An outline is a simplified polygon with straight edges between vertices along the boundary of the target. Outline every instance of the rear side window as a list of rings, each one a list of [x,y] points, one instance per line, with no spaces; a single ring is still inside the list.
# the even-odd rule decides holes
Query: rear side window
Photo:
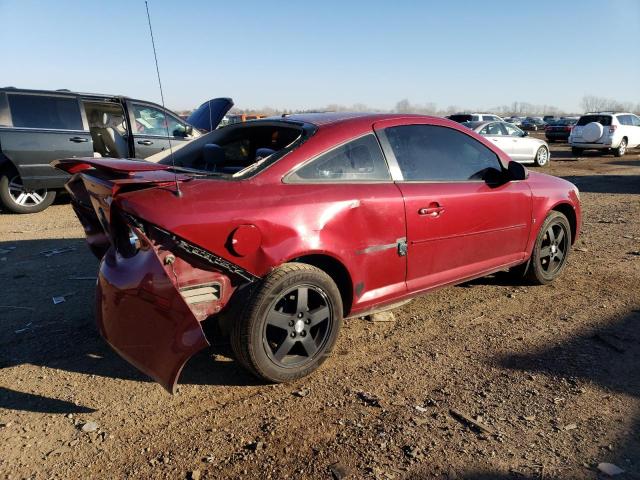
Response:
[[[7,94],[13,127],[65,130],[83,130],[83,127],[79,103],[76,98],[36,95],[14,94]]]
[[[616,117],[621,125],[633,126],[633,120],[631,115],[620,115]]]
[[[584,126],[590,123],[595,122],[599,123],[604,126],[610,126],[612,119],[610,115],[586,115],[581,117],[577,123],[577,126]]]
[[[397,160],[404,179],[408,181],[457,181],[480,180],[485,179],[490,170],[499,171],[503,170],[496,154],[488,148],[470,136],[456,130],[444,127],[429,125],[408,125],[404,126],[393,127],[386,129],[387,137]]]
[[[372,181],[381,181],[390,180],[390,173],[377,140],[372,133],[345,144],[320,156],[291,174],[288,179],[292,181],[363,182]]]

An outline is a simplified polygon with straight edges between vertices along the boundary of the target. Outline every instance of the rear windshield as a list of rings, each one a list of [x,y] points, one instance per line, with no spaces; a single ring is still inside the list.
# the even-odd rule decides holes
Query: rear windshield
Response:
[[[167,150],[147,158],[147,160],[166,165],[173,165],[180,171],[197,175],[218,176],[236,179],[246,178],[254,175],[296,148],[314,133],[311,128],[289,122],[267,121],[256,120],[252,122],[230,125],[204,135],[175,149],[173,155]]]
[[[593,122],[597,122],[604,126],[611,126],[611,115],[586,115],[581,117],[577,123],[577,126],[583,126]]]
[[[461,123],[471,121],[473,120],[472,115],[466,114],[455,114],[457,115],[452,115],[448,117],[450,119],[456,122]]]

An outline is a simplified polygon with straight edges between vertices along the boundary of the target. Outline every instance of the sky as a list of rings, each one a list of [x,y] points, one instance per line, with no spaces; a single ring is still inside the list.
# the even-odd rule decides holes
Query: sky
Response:
[[[148,0],[167,108],[190,109],[210,98],[230,95],[239,107],[250,108],[309,109],[334,104],[365,104],[372,108],[391,109],[402,98],[418,104],[433,102],[439,107],[455,106],[483,110],[517,101],[556,106],[565,111],[579,112],[583,95],[593,95],[640,103],[640,0],[417,1],[389,0],[258,1]],[[160,100],[144,1],[0,0],[1,86],[46,89],[68,88],[76,91],[119,94],[152,101]]]

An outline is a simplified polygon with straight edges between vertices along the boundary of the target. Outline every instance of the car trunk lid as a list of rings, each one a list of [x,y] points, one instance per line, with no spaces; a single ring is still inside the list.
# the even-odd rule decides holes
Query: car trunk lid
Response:
[[[102,257],[114,239],[111,230],[111,205],[115,196],[121,193],[148,188],[161,187],[176,191],[178,184],[191,180],[189,176],[172,172],[170,166],[143,161],[133,160],[81,158],[56,160],[52,162],[53,166],[73,175],[65,186],[71,196],[73,208],[85,230],[87,241],[92,251],[98,258]]]

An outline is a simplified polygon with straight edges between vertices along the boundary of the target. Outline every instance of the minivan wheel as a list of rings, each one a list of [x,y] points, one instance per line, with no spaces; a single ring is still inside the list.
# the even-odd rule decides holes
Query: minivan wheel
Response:
[[[538,150],[535,157],[535,165],[539,167],[543,167],[549,164],[549,151],[546,147],[542,146],[541,146]]]
[[[571,229],[567,217],[561,213],[553,210],[547,217],[540,230],[537,237],[526,274],[527,279],[534,284],[542,285],[551,283],[564,270],[571,246]]]
[[[626,138],[623,138],[620,143],[618,147],[614,150],[614,156],[617,157],[621,157],[625,155],[627,148],[628,143]]]
[[[324,271],[310,265],[299,263],[287,263],[274,270],[251,293],[242,314],[234,324],[230,333],[232,348],[238,361],[258,377],[271,382],[289,382],[308,375],[320,366],[330,354],[335,344],[343,321],[342,300],[336,284]]]
[[[56,192],[45,189],[30,190],[25,188],[19,175],[14,172],[5,173],[0,176],[0,202],[4,208],[14,213],[22,214],[39,212],[50,206],[53,202],[56,196]]]

